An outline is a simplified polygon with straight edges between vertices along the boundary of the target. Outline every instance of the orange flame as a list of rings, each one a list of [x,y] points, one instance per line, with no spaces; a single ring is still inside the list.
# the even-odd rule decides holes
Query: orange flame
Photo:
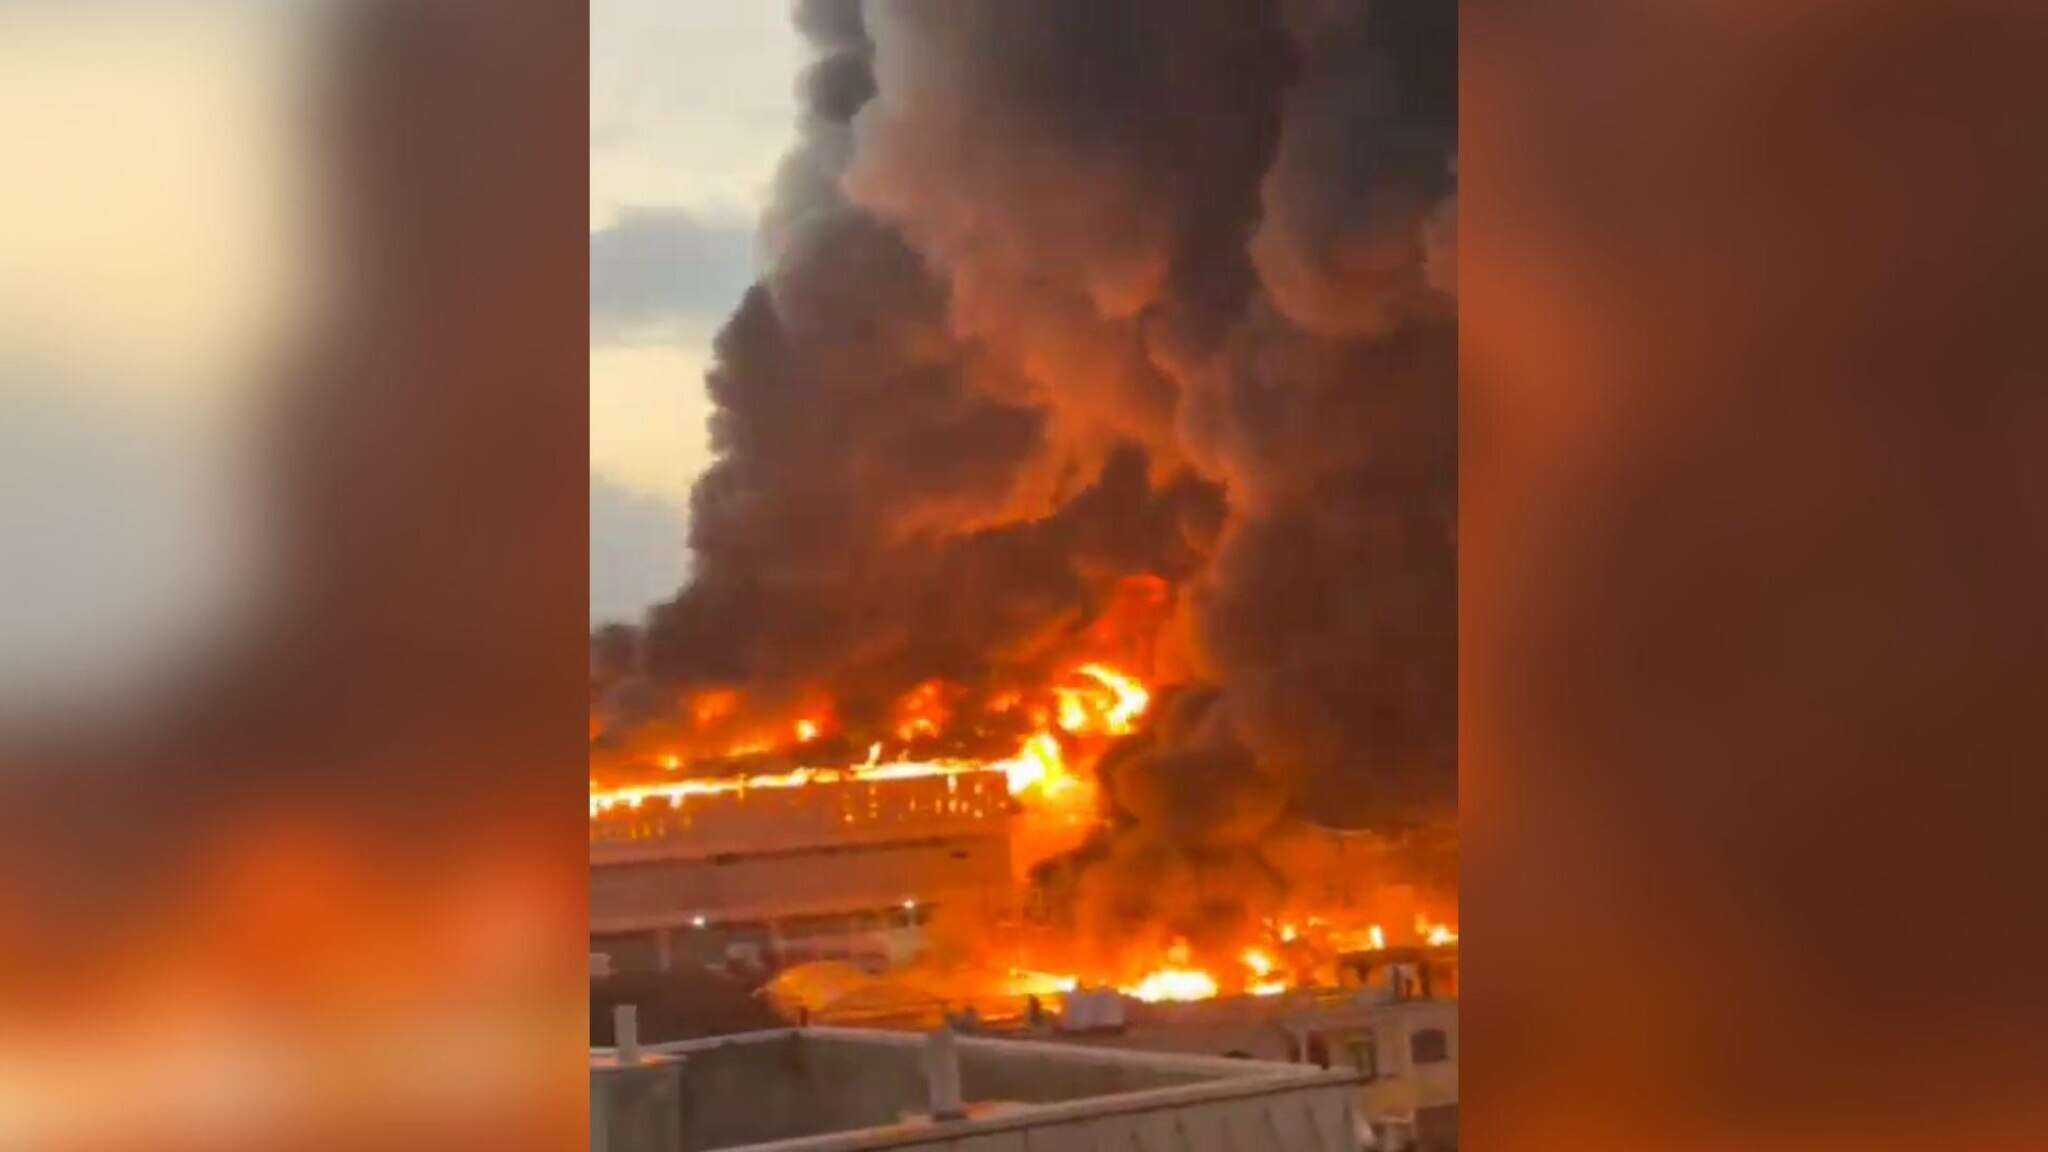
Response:
[[[1220,992],[1216,980],[1203,970],[1166,967],[1154,971],[1135,984],[1120,989],[1124,994],[1146,1002],[1174,1001],[1182,1002],[1214,998]]]
[[[993,762],[951,759],[881,761],[882,745],[871,744],[867,761],[855,767],[799,767],[783,772],[692,778],[590,791],[590,817],[595,818],[617,808],[637,809],[649,801],[665,801],[676,808],[692,796],[728,794],[756,789],[796,788],[815,783],[898,780],[991,771],[1004,772],[1012,795],[1034,793],[1050,798],[1076,789],[1080,781],[1066,769],[1057,739],[1042,733],[1031,738],[1015,757]]]
[[[1017,968],[1011,968],[1002,988],[1006,995],[1017,996],[1041,996],[1073,992],[1079,987],[1079,980],[1074,976]]]
[[[958,691],[949,692],[950,685],[935,679],[922,682],[901,698],[896,705],[895,735],[905,742],[938,736],[952,718],[952,708],[948,697]]]
[[[844,782],[886,781],[1001,771],[1021,817],[1011,828],[1014,855],[1024,862],[1075,841],[1099,818],[1092,764],[1110,738],[1131,733],[1142,723],[1153,699],[1147,684],[1105,663],[1080,664],[1048,689],[1005,689],[981,700],[952,682],[934,679],[919,684],[896,701],[881,730],[896,739],[869,743],[863,762],[833,766],[799,766],[749,774],[690,776],[688,747],[662,751],[630,785],[590,788],[590,817],[660,802],[679,808],[693,797]],[[1062,971],[1074,955],[1014,953],[977,971],[978,992],[1015,996],[1059,996],[1084,986],[1105,987],[1146,1002],[1206,1000],[1224,994],[1281,995],[1303,982],[1332,980],[1331,962],[1343,953],[1386,950],[1390,941],[1381,923],[1366,923],[1363,915],[1408,917],[1414,905],[1392,909],[1383,902],[1354,919],[1325,906],[1295,907],[1286,920],[1269,920],[1256,938],[1204,965],[1194,963],[1186,940],[1139,953],[1120,947],[1117,961],[1080,972]],[[755,752],[790,752],[840,734],[842,722],[830,697],[815,696],[761,727],[737,724],[746,704],[734,690],[698,692],[685,703],[699,726],[718,722],[726,756]],[[935,756],[940,738],[1003,730],[1027,722],[1032,726],[1007,759]],[[1458,942],[1456,925],[1414,911],[1414,937],[1400,930],[1401,942],[1444,948]],[[968,707],[1010,719],[1003,726],[983,727],[955,714]],[[1003,967],[1013,959],[1049,967]]]
[[[1168,951],[1167,964],[1155,969],[1137,981],[1119,988],[1123,994],[1147,1002],[1204,1000],[1218,996],[1219,986],[1215,978],[1204,970],[1189,966],[1189,950],[1185,941],[1176,941]]]
[[[1011,758],[987,763],[950,759],[882,761],[882,744],[872,743],[865,763],[855,768],[800,768],[790,772],[703,778],[591,790],[592,816],[619,806],[634,807],[651,798],[678,804],[688,796],[729,792],[747,788],[792,787],[817,779],[871,779],[956,774],[977,769],[1005,772],[1012,795],[1077,799],[1085,781],[1067,762],[1067,752],[1054,732],[1041,730],[1027,738]],[[1151,702],[1144,684],[1102,663],[1078,667],[1073,675],[1089,684],[1057,688],[1061,727],[1078,734],[1120,734],[1130,732]],[[941,735],[951,718],[960,689],[936,678],[919,684],[895,704],[894,733],[905,742]],[[689,702],[693,718],[701,724],[735,715],[741,705],[737,692],[723,689],[698,693]],[[795,745],[811,744],[822,736],[832,713],[829,699],[790,725]],[[728,757],[775,752],[775,742],[753,736],[725,749]],[[683,757],[671,751],[656,760],[663,772],[676,773],[686,767]],[[1015,708],[1019,696],[1009,692],[996,699],[1005,708]]]
[[[1241,955],[1241,961],[1252,977],[1246,984],[1246,990],[1254,995],[1264,996],[1284,993],[1289,987],[1287,980],[1275,976],[1276,963],[1267,952],[1256,948],[1248,948]]]
[[[1035,787],[1042,796],[1051,797],[1069,791],[1078,785],[1078,781],[1066,768],[1063,752],[1057,739],[1046,733],[1040,733],[1028,739],[1021,753],[1011,760],[1003,762],[1012,795],[1022,795]]]
[[[1090,663],[1075,670],[1075,677],[1084,678],[1091,683],[1062,685],[1055,689],[1058,727],[1070,733],[1085,734],[1100,732],[1112,735],[1123,735],[1131,732],[1150,704],[1150,693],[1142,683],[1104,664]]]
[[[1441,947],[1456,943],[1459,937],[1456,929],[1450,925],[1433,922],[1420,913],[1415,916],[1414,926],[1417,934],[1428,946]]]

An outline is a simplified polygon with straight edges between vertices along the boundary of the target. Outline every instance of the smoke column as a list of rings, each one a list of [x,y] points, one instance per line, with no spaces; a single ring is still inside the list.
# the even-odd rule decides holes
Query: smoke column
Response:
[[[716,462],[692,494],[693,582],[650,618],[641,651],[657,702],[706,686],[739,686],[754,707],[829,692],[849,732],[879,721],[891,700],[931,677],[988,691],[1054,675],[1133,579],[1156,578],[1169,594],[1142,672],[1167,689],[1149,725],[1101,763],[1114,827],[1065,869],[1078,913],[1221,935],[1291,883],[1288,845],[1302,826],[1447,827],[1455,815],[1456,379],[1455,223],[1456,7],[1448,2],[1172,0],[880,0],[801,3],[795,14],[817,57],[801,80],[805,117],[762,229],[768,270],[718,337],[711,385]]]

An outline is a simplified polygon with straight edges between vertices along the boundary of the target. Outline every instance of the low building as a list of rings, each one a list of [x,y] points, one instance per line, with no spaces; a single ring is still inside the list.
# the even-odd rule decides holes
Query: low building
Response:
[[[1371,1144],[1356,1118],[1356,1073],[1307,1066],[999,1039],[816,1028],[783,1030],[659,1046],[642,1052],[592,1051],[592,1152],[706,1152],[772,1148],[777,1152],[847,1152],[914,1147],[935,1152],[1090,1152],[1108,1147],[1133,1152],[1230,1149],[1240,1152],[1354,1152]]]
[[[1271,995],[1247,995],[1150,1003],[1104,989],[1049,996],[1037,1014],[1029,1011],[1027,997],[1007,995],[980,1002],[949,1000],[835,965],[791,970],[770,987],[768,999],[786,1020],[914,1032],[949,1022],[984,1035],[1023,1036],[1091,1048],[1288,1063],[1354,1071],[1359,1077],[1357,1108],[1381,1135],[1380,1148],[1436,1152],[1456,1148],[1459,1111],[1458,1001],[1437,992],[1457,987],[1457,949],[1453,947],[1397,948],[1347,955],[1339,963],[1345,984],[1305,987]]]
[[[1230,997],[1198,1002],[1148,1004],[1126,1000],[1115,1029],[1047,1033],[1061,1042],[1094,1048],[1229,1057],[1352,1071],[1359,1076],[1357,1103],[1361,1113],[1382,1135],[1382,1148],[1455,1149],[1459,1099],[1457,1001],[1437,999],[1392,999],[1374,993],[1318,991],[1270,997]]]
[[[1012,809],[1006,774],[995,769],[879,779],[816,780],[794,787],[751,788],[613,808],[591,817],[591,951],[608,971],[671,970],[681,966],[766,971],[808,961],[844,961],[877,971],[900,964],[922,948],[924,924],[935,909],[950,906],[991,921],[1013,913],[1010,831]]]
[[[1457,1000],[1422,993],[1422,987],[1455,987],[1456,949],[1398,949],[1347,957],[1346,968],[1362,982],[1348,987],[1304,989],[1275,996],[1240,996],[1188,1002],[1145,1003],[1125,1000],[1113,1028],[1059,1034],[1065,1042],[1092,1046],[1285,1062],[1356,1072],[1358,1111],[1379,1135],[1379,1147],[1434,1152],[1456,1148],[1459,1111],[1459,1040]]]

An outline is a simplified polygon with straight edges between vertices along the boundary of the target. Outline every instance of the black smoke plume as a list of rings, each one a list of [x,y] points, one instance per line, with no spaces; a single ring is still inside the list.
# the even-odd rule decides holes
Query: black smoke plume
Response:
[[[693,582],[649,620],[642,653],[659,701],[702,687],[737,686],[754,702],[831,693],[850,738],[882,720],[889,702],[925,679],[991,687],[1048,677],[1130,577],[1163,580],[1174,604],[1147,676],[1172,686],[1149,728],[1103,761],[1113,829],[1065,870],[1080,909],[1218,939],[1296,882],[1280,844],[1306,827],[1443,828],[1455,813],[1456,364],[1455,247],[1456,7],[1447,0],[1044,0],[803,2],[795,15],[817,55],[801,83],[805,116],[763,227],[769,269],[719,336],[710,381],[716,463],[693,492]],[[1169,874],[1223,879],[1172,901],[1146,880]]]

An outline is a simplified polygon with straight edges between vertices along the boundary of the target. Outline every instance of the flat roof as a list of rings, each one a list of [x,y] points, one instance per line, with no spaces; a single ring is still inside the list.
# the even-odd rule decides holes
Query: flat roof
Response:
[[[807,1028],[773,1030],[654,1046],[643,1050],[679,1059],[682,1147],[690,1152],[855,1152],[906,1147],[945,1148],[975,1138],[974,1148],[1008,1148],[1028,1130],[1058,1128],[1078,1146],[1154,1147],[1225,1146],[1256,1152],[1325,1148],[1332,1152],[1355,1147],[1354,1096],[1359,1073],[1302,1065],[972,1036],[956,1036],[966,1119],[935,1121],[926,1116],[925,1035],[859,1029]],[[593,1079],[624,1072],[611,1049],[591,1050]]]

